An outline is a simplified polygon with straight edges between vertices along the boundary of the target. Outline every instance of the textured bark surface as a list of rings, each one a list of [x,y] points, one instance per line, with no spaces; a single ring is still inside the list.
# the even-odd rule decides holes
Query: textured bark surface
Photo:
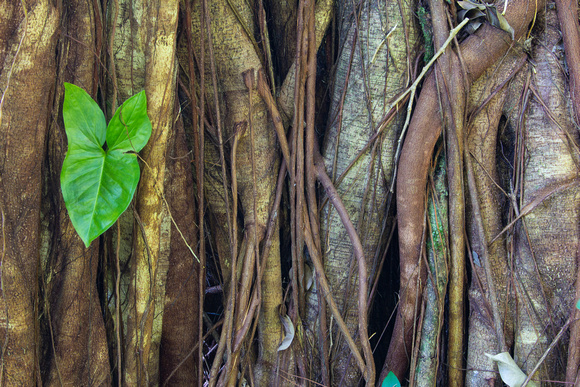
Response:
[[[60,385],[65,382],[77,385],[102,385],[111,383],[108,351],[105,328],[101,311],[97,286],[97,271],[99,260],[99,240],[94,241],[88,249],[78,236],[69,218],[60,189],[60,174],[67,147],[67,140],[60,110],[64,96],[64,89],[60,86],[63,81],[73,83],[84,89],[95,99],[96,94],[97,66],[96,48],[97,34],[103,33],[97,29],[99,14],[95,15],[92,3],[87,1],[70,1],[64,9],[61,22],[66,30],[60,37],[59,45],[58,72],[52,122],[49,133],[48,146],[49,166],[48,179],[49,193],[58,197],[53,204],[53,222],[48,228],[53,231],[47,265],[44,269],[47,283],[45,289],[48,299],[44,310],[49,320],[52,343],[41,366],[45,373],[45,385]]]
[[[387,373],[390,368],[401,379],[404,375],[408,366],[406,360],[412,346],[413,306],[420,295],[422,285],[420,281],[419,261],[422,244],[426,177],[434,146],[441,131],[441,124],[436,84],[433,73],[425,80],[412,118],[399,161],[399,176],[397,182],[397,202],[401,272],[401,284],[418,284],[416,290],[406,292],[400,303],[393,336],[383,371]],[[484,23],[478,31],[460,44],[462,62],[452,60],[450,69],[455,75],[465,70],[468,83],[480,77],[484,71],[502,57],[511,45],[509,35]],[[515,37],[520,38],[527,30],[527,23],[532,20],[535,12],[526,1],[508,3],[506,18],[515,31]]]
[[[255,82],[244,80],[244,74],[256,80],[257,71],[262,68],[264,59],[255,49],[253,12],[246,2],[208,1],[209,35],[206,26],[200,24],[200,18],[192,18],[193,42],[197,52],[201,47],[201,38],[205,39],[205,64],[206,94],[209,98],[208,106],[213,106],[218,98],[220,116],[213,119],[217,126],[213,131],[218,137],[213,139],[219,147],[220,142],[227,146],[223,152],[227,157],[237,134],[236,173],[231,178],[237,180],[237,190],[243,215],[245,231],[244,235],[246,251],[239,253],[243,263],[235,308],[234,332],[239,331],[247,315],[251,300],[250,291],[254,275],[255,256],[253,251],[263,239],[275,192],[279,156],[276,147],[275,132],[269,127],[267,109],[257,91]],[[254,370],[258,383],[265,383],[272,378],[270,374],[277,363],[277,348],[283,336],[278,307],[282,302],[280,255],[278,243],[273,238],[273,245],[264,263],[264,272],[261,283],[261,303],[259,323],[259,358]],[[193,14],[200,15],[203,11],[200,1],[193,4]],[[235,353],[227,362],[234,367],[239,361],[239,353]],[[219,79],[217,86],[212,84],[213,70]],[[218,182],[224,177],[212,176]],[[213,95],[216,86],[218,95]],[[231,373],[229,382],[233,382]]]
[[[473,85],[468,106],[469,111],[474,112],[467,130],[468,149],[472,158],[473,172],[478,192],[470,192],[469,195],[476,195],[484,228],[485,241],[481,241],[473,216],[466,217],[473,264],[469,263],[473,274],[472,282],[469,291],[469,325],[470,333],[468,343],[469,349],[467,363],[469,368],[480,370],[493,370],[494,364],[484,353],[497,353],[502,351],[496,334],[489,296],[489,284],[481,259],[487,259],[490,263],[493,278],[498,298],[499,311],[505,324],[504,328],[509,346],[512,341],[513,323],[511,314],[508,310],[509,272],[505,238],[501,238],[490,244],[490,241],[503,229],[502,212],[507,198],[501,196],[500,187],[509,192],[509,188],[503,187],[498,172],[496,151],[500,121],[510,85],[505,83],[523,63],[521,52],[514,50],[497,65],[486,71]],[[465,384],[469,385],[476,380],[497,378],[495,373],[482,371],[468,371]],[[483,257],[483,243],[486,243],[487,258]],[[469,211],[473,212],[473,206],[469,206]]]
[[[191,156],[188,150],[182,125],[177,122],[175,131],[169,143],[167,173],[165,185],[166,199],[175,222],[171,227],[171,242],[163,312],[163,327],[160,346],[159,361],[160,372],[159,383],[165,383],[171,374],[168,384],[183,386],[198,385],[198,357],[195,348],[199,340],[199,289],[198,284],[199,266],[197,258],[191,254],[190,248],[196,251],[198,243],[195,225],[197,221],[193,196],[194,188],[191,166]]]
[[[0,377],[0,384],[7,385],[32,386],[40,382],[38,363],[39,342],[37,316],[38,307],[39,233],[41,188],[42,184],[41,173],[45,147],[45,139],[48,129],[55,75],[54,49],[60,16],[50,1],[30,1],[26,2],[2,2],[0,16],[0,88],[2,92],[2,105],[0,109],[0,192],[1,250],[0,257],[2,264],[1,278],[0,341],[2,345]]]
[[[173,130],[174,118],[173,114],[176,82],[176,42],[178,6],[178,1],[147,1],[129,2],[112,4],[109,12],[113,16],[108,28],[109,37],[115,44],[111,47],[116,77],[113,84],[113,98],[118,94],[120,103],[145,88],[148,106],[147,112],[152,124],[152,133],[149,142],[142,152],[143,164],[141,178],[136,196],[136,208],[138,216],[136,222],[128,300],[129,310],[126,323],[125,364],[124,381],[132,385],[144,385],[158,380],[159,348],[161,337],[165,286],[168,264],[171,221],[163,201],[168,134]]]
[[[580,192],[575,188],[555,194],[546,199],[524,218],[515,230],[514,285],[518,302],[516,312],[517,329],[515,337],[514,358],[526,372],[533,368],[570,314],[574,301],[575,291],[573,285],[576,275],[576,254],[578,247],[578,229],[580,210]],[[565,81],[565,75],[562,71],[564,56],[556,13],[550,2],[543,23],[545,28],[531,51],[536,64],[530,80],[537,94],[530,96],[529,108],[525,113],[522,129],[525,152],[522,187],[519,198],[522,207],[541,195],[541,190],[577,176],[578,170],[578,133],[572,122],[573,113],[570,96],[570,90]],[[548,357],[537,375],[540,379],[564,380],[565,366],[558,359],[568,351],[565,339]]]
[[[358,159],[351,168],[347,169],[357,158],[379,127],[380,121],[386,114],[390,104],[410,81],[410,65],[407,59],[416,56],[416,32],[410,3],[382,2],[371,1],[362,3],[360,19],[356,21],[351,15],[343,21],[340,40],[344,41],[336,72],[329,125],[322,148],[322,152],[327,170],[336,183],[338,192],[347,209],[361,239],[371,278],[375,274],[383,228],[388,231],[391,221],[385,221],[387,214],[386,209],[397,139],[404,115],[400,114],[385,128],[380,136]],[[351,244],[346,231],[334,208],[329,202],[320,210],[321,245],[324,256],[325,268],[336,301],[353,336],[357,336],[358,306],[357,298],[358,278]],[[355,385],[360,377],[360,372],[348,354],[348,346],[337,332],[338,328],[329,326],[334,335],[331,356],[333,384]],[[314,336],[314,343],[318,343],[318,296],[311,292],[308,298],[309,307],[307,323]],[[353,9],[350,1],[339,4],[339,14],[348,14]]]
[[[498,0],[496,6],[514,29],[515,40],[481,16],[477,32],[461,31],[417,86],[399,163],[395,194],[389,191],[406,103],[390,104],[410,85],[422,64],[422,49],[441,46],[464,3],[439,0],[339,1],[153,0],[0,0],[0,385],[164,385],[349,385],[373,384],[377,362],[387,358],[377,385],[392,370],[404,385],[490,386],[503,384],[496,366],[486,355],[508,350],[526,374],[550,348],[533,381],[548,384],[565,379],[578,385],[579,324],[570,317],[580,293],[579,273],[580,159],[577,113],[577,0]],[[85,248],[71,225],[60,191],[60,173],[67,146],[61,111],[65,80],[85,88],[109,118],[125,99],[145,89],[154,133],[140,156],[142,178],[134,201],[116,226]],[[432,179],[435,160],[445,160],[447,178]],[[370,295],[399,302],[396,310],[375,299],[369,324]],[[286,315],[293,321],[294,337],[289,348],[277,351],[289,339]],[[431,248],[439,249],[442,259],[428,265]],[[289,166],[280,176],[280,147]],[[443,194],[429,205],[433,185]],[[391,209],[397,211],[398,233],[394,229]],[[423,286],[436,280],[439,290]],[[385,252],[389,230],[394,239]],[[212,294],[204,304],[205,286]]]
[[[577,174],[578,164],[577,134],[571,127],[572,108],[562,72],[562,51],[553,4],[549,2],[545,18],[539,21],[545,29],[536,39],[531,52],[534,68],[525,64],[508,89],[502,89],[477,116],[470,139],[478,177],[478,194],[484,222],[487,244],[500,233],[509,218],[502,203],[511,199],[501,195],[495,184],[509,194],[511,189],[515,189],[511,207],[517,205],[513,218],[522,210]],[[559,192],[546,198],[515,225],[513,230],[494,241],[488,248],[499,310],[502,315],[502,327],[508,347],[514,344],[514,360],[525,372],[529,372],[536,364],[568,317],[574,300],[574,281],[576,273],[576,253],[578,245],[578,192],[576,188]],[[497,374],[480,371],[495,366],[483,354],[501,351],[491,315],[489,294],[481,294],[481,284],[485,290],[489,283],[475,261],[473,268],[477,278],[471,285],[470,296],[471,304],[469,346],[466,385],[471,386],[483,386],[496,379]],[[564,380],[565,364],[557,360],[568,350],[565,337],[549,355],[534,378],[538,380]],[[518,68],[517,50],[503,60],[500,68],[492,69],[481,78],[495,79],[485,87],[490,90],[502,80],[497,74],[508,75]],[[502,111],[508,118],[508,125],[497,155],[506,161],[493,160],[492,150],[496,145],[495,135]],[[507,163],[516,169],[503,176],[497,176],[498,165]],[[481,245],[479,238],[472,236],[471,249],[477,253]]]

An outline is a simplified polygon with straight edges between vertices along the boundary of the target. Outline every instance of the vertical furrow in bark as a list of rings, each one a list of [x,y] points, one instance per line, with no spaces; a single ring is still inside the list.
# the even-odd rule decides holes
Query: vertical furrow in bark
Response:
[[[447,176],[445,156],[443,151],[436,160],[430,173],[431,177],[428,187],[428,201],[427,208],[428,224],[426,238],[426,253],[428,261],[428,272],[424,295],[424,301],[425,309],[422,323],[420,347],[418,352],[417,365],[414,371],[415,377],[413,385],[420,387],[435,386],[439,367],[442,362],[441,335],[444,325],[444,317],[445,301],[448,279],[449,234],[448,215],[448,201],[449,191],[446,184]]]
[[[48,129],[55,75],[55,56],[56,34],[60,16],[50,1],[30,1],[26,2],[5,2],[0,13],[0,137],[0,338],[1,347],[0,368],[0,385],[32,386],[40,382],[38,363],[38,290],[40,206],[42,181],[41,174],[45,148],[45,137]]]
[[[208,222],[211,230],[211,234],[215,244],[215,249],[218,255],[223,284],[223,295],[228,294],[231,277],[232,265],[232,261],[230,243],[231,243],[228,228],[228,212],[226,208],[226,200],[225,196],[229,195],[229,203],[232,203],[231,192],[223,193],[223,181],[221,177],[221,171],[219,153],[216,144],[212,142],[210,136],[206,135],[206,139],[204,148],[205,152],[204,179],[204,191],[209,209],[208,214]],[[241,240],[242,235],[238,233],[238,240]]]
[[[270,36],[274,60],[275,72],[280,76],[285,77],[293,63],[295,58],[296,48],[296,37],[297,33],[296,29],[298,6],[298,2],[292,1],[287,1],[274,0],[265,2],[266,10],[271,16],[269,21],[272,32]]]
[[[169,245],[165,238],[169,239],[171,223],[163,199],[168,134],[173,130],[176,63],[176,38],[178,1],[140,1],[135,2],[120,2],[118,10],[112,3],[110,15],[117,15],[117,19],[110,21],[109,34],[113,36],[114,45],[112,49],[119,97],[119,104],[133,94],[145,89],[147,95],[148,113],[152,123],[152,134],[149,142],[142,152],[143,161],[142,174],[136,197],[137,219],[135,229],[129,293],[129,312],[127,317],[124,379],[126,384],[141,385],[158,382],[158,360],[161,335],[165,286],[168,265]]]
[[[294,60],[281,87],[277,100],[279,108],[285,127],[287,127],[293,117],[295,101],[294,100],[295,96],[294,93],[295,91],[296,61]],[[318,48],[320,45],[328,27],[332,19],[334,8],[334,0],[319,0],[315,6],[315,33],[316,47]]]
[[[327,170],[336,178],[342,175],[342,181],[336,186],[362,241],[365,255],[370,271],[374,268],[381,239],[381,229],[386,212],[386,206],[398,129],[402,122],[400,115],[384,129],[383,133],[369,149],[365,151],[351,169],[347,169],[375,134],[390,102],[409,83],[407,58],[415,58],[416,33],[410,3],[393,1],[386,3],[371,1],[362,3],[360,20],[349,18],[341,28],[343,44],[335,78],[335,88],[331,110],[331,120],[322,150]],[[325,269],[336,301],[344,316],[352,335],[356,336],[358,317],[357,299],[358,277],[351,244],[344,226],[330,202],[320,210],[322,251],[325,256]],[[349,386],[357,383],[360,373],[350,357],[346,342],[340,338],[335,325],[331,353],[333,365],[333,384],[344,383]],[[308,327],[318,338],[318,297],[311,292],[308,296]],[[347,1],[340,4],[341,14],[353,11],[352,3]],[[342,107],[342,93],[346,93]]]
[[[576,254],[578,242],[578,226],[580,211],[580,196],[577,187],[555,194],[541,203],[516,226],[514,241],[516,250],[515,259],[515,288],[517,300],[517,315],[514,357],[524,370],[531,370],[570,314],[575,292],[573,286],[576,275]],[[535,63],[532,78],[532,85],[536,92],[530,101],[530,105],[524,116],[524,136],[525,146],[523,180],[518,204],[524,206],[534,199],[542,189],[576,176],[578,172],[577,151],[578,134],[572,122],[572,109],[569,90],[562,70],[564,55],[556,14],[553,7],[548,7],[545,22],[545,30],[540,34],[532,52]],[[567,345],[564,340],[548,357],[535,377],[543,379],[563,380],[565,365],[558,361],[558,357],[566,352]]]
[[[197,253],[197,235],[195,203],[193,198],[194,188],[191,161],[181,120],[176,123],[177,128],[170,141],[166,181],[166,198],[175,223],[171,227],[169,266],[167,279],[163,317],[163,327],[159,359],[160,365],[160,383],[164,383],[175,370],[168,384],[183,386],[198,386],[197,353],[194,348],[198,340],[198,321],[199,317],[198,292],[198,276],[199,264],[187,245]]]
[[[64,382],[76,385],[101,385],[110,383],[110,370],[106,334],[97,291],[97,278],[99,239],[95,240],[87,250],[77,234],[67,213],[60,189],[60,175],[66,150],[66,136],[61,113],[64,90],[61,84],[66,81],[85,89],[92,97],[96,96],[95,68],[98,60],[96,56],[97,26],[93,5],[87,1],[72,1],[66,3],[62,18],[63,31],[59,45],[59,63],[52,123],[49,134],[48,146],[50,194],[58,197],[54,202],[53,246],[45,274],[47,302],[45,313],[50,319],[51,344],[44,344],[48,349],[46,364],[42,367],[47,370],[45,385],[60,385]]]

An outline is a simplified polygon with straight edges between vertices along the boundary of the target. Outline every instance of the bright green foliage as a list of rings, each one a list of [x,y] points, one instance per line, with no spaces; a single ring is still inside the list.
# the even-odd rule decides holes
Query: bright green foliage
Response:
[[[398,379],[395,374],[391,371],[390,371],[387,376],[383,381],[381,385],[381,387],[401,387],[401,385]]]
[[[109,228],[128,207],[134,195],[140,176],[140,169],[136,155],[146,144],[151,134],[151,123],[147,115],[147,104],[144,90],[130,98],[118,109],[107,127],[103,112],[84,90],[72,84],[65,83],[65,97],[63,105],[63,116],[68,142],[68,150],[61,172],[61,187],[66,206],[73,225],[87,247],[96,238]],[[103,148],[106,139],[107,147]]]

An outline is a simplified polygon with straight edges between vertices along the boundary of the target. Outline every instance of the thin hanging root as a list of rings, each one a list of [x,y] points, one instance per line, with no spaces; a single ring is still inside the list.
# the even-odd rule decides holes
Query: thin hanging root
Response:
[[[320,153],[315,153],[316,162],[315,163],[317,179],[321,182],[325,189],[330,201],[334,206],[350,238],[358,265],[359,285],[358,291],[359,335],[365,358],[367,362],[367,366],[363,374],[368,385],[374,385],[375,375],[375,369],[372,351],[368,337],[368,312],[367,308],[368,290],[368,282],[367,267],[362,245],[355,228],[350,219],[347,211],[324,168],[324,162]]]
[[[320,257],[316,253],[317,249],[313,239],[310,227],[310,223],[305,221],[305,240],[311,255],[321,287],[333,315],[343,334],[368,385],[374,385],[375,373],[372,351],[368,340],[367,305],[368,292],[367,269],[361,242],[349,217],[324,168],[322,157],[318,151],[318,146],[314,144],[315,171],[317,179],[324,185],[328,196],[336,208],[351,239],[359,267],[359,333],[367,365],[358,351],[356,344],[350,335],[331,294]],[[265,78],[258,77],[258,85],[263,84],[257,89],[264,100],[272,117],[280,117],[279,113],[267,87],[263,87]],[[283,121],[274,119],[275,126],[281,148],[289,151],[283,151],[284,161],[291,163],[289,148],[282,122]],[[308,214],[303,213],[304,220],[309,219]]]
[[[266,104],[273,121],[274,126],[278,137],[284,159],[289,167],[291,164],[290,151],[285,132],[282,119],[279,111],[276,106],[276,103],[270,91],[265,75],[261,69],[258,73],[257,88],[260,95]],[[291,168],[288,168],[288,172],[292,173]]]
[[[308,248],[311,253],[311,257],[314,264],[317,280],[322,289],[321,290],[330,308],[332,315],[345,338],[359,368],[366,378],[366,369],[367,367],[345,323],[335,302],[326,277],[321,259],[316,250],[312,236],[309,223],[305,221],[305,241]],[[373,384],[367,383],[369,385]]]

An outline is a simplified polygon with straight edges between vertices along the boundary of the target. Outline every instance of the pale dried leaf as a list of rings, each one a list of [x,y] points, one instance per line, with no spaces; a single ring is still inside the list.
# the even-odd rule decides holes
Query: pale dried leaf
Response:
[[[515,32],[513,28],[508,22],[503,15],[498,13],[497,15],[499,23],[499,28],[509,33],[510,33],[512,40],[514,40],[515,36]]]
[[[468,25],[467,32],[472,33],[479,28],[482,22],[477,22],[477,24],[471,25],[474,21],[476,19],[483,17],[493,26],[509,33],[514,40],[515,33],[513,29],[502,14],[498,12],[495,6],[493,5],[477,3],[467,0],[463,1],[457,1],[458,5],[463,9],[458,12],[458,20],[462,20],[468,18],[472,21]]]
[[[519,367],[508,352],[503,352],[495,355],[492,355],[485,353],[486,356],[497,363],[499,371],[502,381],[510,387],[520,387],[526,379],[526,375]],[[533,386],[537,385],[536,383],[530,381],[527,386]]]
[[[470,19],[470,23],[472,23],[475,19],[483,17],[485,18],[486,14],[482,11],[478,9],[472,9],[470,10],[460,10],[458,13],[458,20],[462,21],[466,18]]]
[[[285,315],[280,317],[282,323],[284,327],[285,332],[285,336],[277,350],[278,351],[282,351],[288,349],[292,343],[295,333],[294,327],[292,322],[288,315]]]
[[[465,30],[468,34],[472,34],[476,32],[478,28],[482,25],[482,23],[476,20],[470,22],[466,25]]]
[[[311,266],[307,264],[304,264],[304,273],[303,280],[304,286],[306,291],[310,290],[313,284],[314,280],[314,274]],[[289,273],[289,279],[291,283],[293,279],[293,271],[291,266]]]
[[[304,265],[305,277],[305,289],[306,291],[310,290],[313,284],[314,280],[314,274],[311,266],[307,264]]]
[[[489,6],[490,7],[486,7],[485,14],[486,12],[486,18],[492,26],[497,27],[495,28],[500,28],[500,25],[497,11],[495,7]]]

